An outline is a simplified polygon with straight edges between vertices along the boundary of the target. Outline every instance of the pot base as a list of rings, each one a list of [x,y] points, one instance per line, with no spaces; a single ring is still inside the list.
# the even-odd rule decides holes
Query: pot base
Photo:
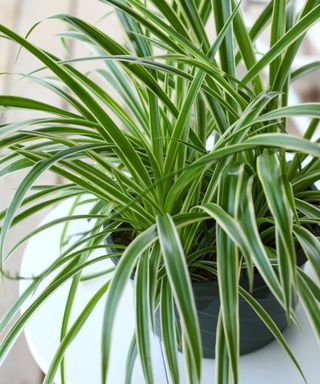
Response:
[[[193,283],[193,288],[200,328],[203,350],[203,358],[215,358],[216,330],[220,305],[217,282],[202,282],[200,283]],[[255,351],[267,345],[275,339],[271,332],[260,318],[243,297],[239,297],[240,355],[244,355]],[[271,292],[263,285],[254,290],[254,296],[257,301],[265,310],[275,323],[282,332],[288,327],[288,323],[286,313]],[[156,327],[155,334],[161,338],[160,315],[159,310],[156,314]],[[177,322],[179,329],[179,320]],[[179,315],[176,313],[177,319]]]

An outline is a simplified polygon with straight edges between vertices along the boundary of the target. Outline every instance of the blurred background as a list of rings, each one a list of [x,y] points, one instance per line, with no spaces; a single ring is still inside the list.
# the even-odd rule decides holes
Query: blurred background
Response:
[[[54,14],[69,13],[81,17],[103,29],[119,40],[123,40],[121,29],[118,24],[115,15],[104,17],[111,9],[96,0],[0,0],[0,23],[23,35],[25,35],[33,24]],[[33,97],[56,106],[66,107],[57,97],[31,82],[19,82],[17,76],[2,76],[7,72],[27,73],[39,67],[39,62],[23,51],[16,60],[18,48],[4,39],[0,39],[0,94],[16,94]],[[41,382],[43,376],[33,359],[29,351],[23,334],[18,340],[4,364],[0,369],[0,384],[37,384]],[[35,29],[30,38],[31,41],[62,58],[83,56],[82,48],[72,43],[67,51],[56,34],[66,29],[62,23],[54,21],[47,21]],[[291,103],[295,104],[304,101],[320,101],[320,75],[316,73],[296,82],[291,92]],[[295,66],[318,60],[320,60],[320,26],[316,25],[308,34],[300,51]],[[0,212],[7,207],[24,173],[20,172],[0,180]],[[18,281],[11,279],[0,285],[0,318],[14,301],[18,293]],[[11,232],[7,244],[9,248],[21,237],[37,225],[46,212],[41,212],[31,220],[15,227]],[[270,1],[247,0],[242,3],[248,25],[253,21],[260,12],[263,5]],[[13,111],[4,112],[0,110],[0,124],[7,122],[25,119],[29,118],[29,112]],[[298,119],[290,123],[290,132],[301,136],[306,126],[306,119]],[[23,248],[9,262],[7,266],[13,278],[19,269]],[[48,172],[39,180],[40,184],[59,182],[56,176]],[[269,43],[265,35],[257,43],[257,50],[264,53],[268,48]],[[35,116],[30,111],[30,116]]]

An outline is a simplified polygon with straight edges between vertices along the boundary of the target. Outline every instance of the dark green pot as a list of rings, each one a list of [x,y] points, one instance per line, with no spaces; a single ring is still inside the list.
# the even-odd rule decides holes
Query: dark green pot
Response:
[[[216,330],[220,306],[219,291],[217,281],[197,282],[192,281],[192,285],[199,322],[204,358],[215,358]],[[240,355],[244,355],[257,350],[267,345],[275,339],[273,335],[261,319],[246,301],[240,295],[239,302],[240,347]],[[256,275],[253,290],[251,294],[269,315],[281,331],[284,331],[288,326],[287,316],[285,311],[268,288],[260,275]],[[156,314],[156,327],[155,332],[157,336],[161,338],[160,315],[159,309]],[[306,261],[306,257],[301,250],[297,252],[297,265],[302,266]],[[241,279],[240,284],[244,289],[249,290],[247,279]],[[177,325],[180,332],[179,317],[176,310]]]
[[[197,282],[193,281],[192,284],[199,322],[203,349],[203,358],[215,358],[216,328],[220,306],[219,291],[217,281]],[[239,301],[240,344],[240,356],[260,349],[274,340],[273,335],[249,304],[240,296]],[[281,331],[285,330],[288,325],[286,313],[273,295],[267,287],[260,275],[256,275],[253,290],[251,294],[266,311]],[[160,312],[158,309],[155,315],[155,333],[161,340]],[[297,252],[298,260],[298,265],[301,266],[305,263],[306,259],[302,251]],[[247,279],[241,279],[240,284],[244,289],[248,290],[248,286]],[[176,310],[176,316],[179,333],[180,331],[179,316]],[[111,258],[116,265],[119,261],[120,257]],[[108,237],[105,242],[112,243],[112,239]],[[134,280],[134,271],[130,279]]]
[[[215,358],[216,330],[220,305],[218,285],[216,281],[210,282],[194,282],[192,283],[199,322],[203,349],[203,358]],[[269,330],[247,302],[240,296],[239,303],[240,343],[240,354],[243,355],[259,349],[268,344],[274,340],[274,336]],[[259,303],[267,312],[282,332],[288,325],[285,311],[270,292],[261,279],[261,285],[256,284],[252,294]],[[161,338],[160,321],[160,314],[158,310],[156,314],[156,334]],[[246,284],[241,284],[245,288]]]

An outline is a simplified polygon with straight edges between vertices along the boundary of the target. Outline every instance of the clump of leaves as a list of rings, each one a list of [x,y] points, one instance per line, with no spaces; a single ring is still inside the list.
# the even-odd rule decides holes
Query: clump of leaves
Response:
[[[216,374],[218,384],[227,382],[229,374],[234,383],[238,382],[239,337],[238,296],[243,296],[264,321],[301,371],[282,335],[268,315],[250,294],[239,286],[240,271],[244,271],[252,284],[256,270],[290,317],[294,319],[292,291],[297,292],[307,311],[316,334],[320,334],[319,289],[296,264],[297,248],[302,247],[315,272],[320,276],[319,241],[313,230],[320,220],[320,191],[311,188],[319,179],[320,147],[316,133],[320,111],[320,105],[316,103],[287,106],[291,82],[318,68],[318,62],[291,72],[292,63],[308,29],[320,20],[320,6],[316,0],[307,0],[302,10],[296,11],[293,1],[271,0],[250,29],[246,27],[240,5],[236,1],[160,0],[102,0],[114,8],[127,35],[127,43],[123,45],[109,36],[107,29],[100,29],[72,15],[59,15],[52,18],[66,22],[70,29],[61,34],[65,40],[76,40],[86,45],[92,55],[64,61],[30,42],[4,26],[0,26],[1,36],[13,41],[39,59],[51,73],[50,77],[43,76],[41,69],[26,75],[59,95],[70,108],[59,108],[39,100],[7,95],[0,96],[0,104],[5,108],[31,109],[51,115],[20,122],[10,122],[0,127],[1,142],[0,177],[22,169],[30,169],[7,210],[1,213],[2,222],[0,244],[2,265],[15,249],[43,228],[35,229],[5,256],[3,252],[4,241],[10,228],[37,212],[70,197],[85,198],[89,193],[94,207],[84,216],[93,222],[92,229],[63,250],[57,260],[37,278],[1,320],[0,329],[2,333],[21,305],[43,279],[62,267],[57,278],[53,278],[28,310],[11,326],[0,347],[0,357],[4,356],[30,317],[47,297],[68,279],[73,279],[62,328],[62,341],[46,376],[45,383],[51,383],[60,365],[62,382],[66,382],[63,356],[68,346],[100,299],[107,295],[102,338],[102,382],[106,383],[113,321],[118,303],[127,281],[135,269],[136,332],[130,350],[127,375],[129,380],[137,350],[140,356],[146,381],[153,384],[153,369],[149,358],[150,332],[154,325],[153,316],[158,306],[162,308],[162,320],[164,349],[172,382],[179,383],[173,301],[177,306],[182,326],[182,338],[189,382],[199,384],[201,375],[201,341],[190,276],[196,271],[202,277],[214,274],[218,280],[221,303],[217,342]],[[81,277],[88,265],[99,262],[114,255],[122,255],[110,280],[96,294],[73,325],[69,325],[69,315]],[[93,250],[104,246],[104,238],[128,223],[136,235],[129,245],[118,245],[118,252],[88,261]],[[296,116],[313,117],[303,139],[287,134],[287,119]],[[48,169],[65,179],[66,184],[45,186],[26,196],[39,176]],[[270,25],[270,48],[262,55],[256,53],[255,42]],[[84,74],[76,65],[84,61],[92,61],[92,72]],[[73,212],[59,219],[59,223],[77,219]],[[215,33],[208,25],[210,17],[215,20]],[[295,154],[288,164],[288,154]]]

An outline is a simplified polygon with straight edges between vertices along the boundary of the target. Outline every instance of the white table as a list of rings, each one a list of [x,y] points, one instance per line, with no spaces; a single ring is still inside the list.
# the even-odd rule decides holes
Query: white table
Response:
[[[100,361],[101,327],[105,300],[101,300],[70,347],[66,355],[66,360],[69,384],[100,384]],[[51,295],[29,322],[25,329],[26,338],[30,349],[36,361],[42,370],[46,372],[59,343],[60,326],[66,298],[70,283],[66,283]],[[302,384],[303,382],[291,360],[277,343],[273,342],[259,351],[240,358],[240,384]],[[124,384],[126,358],[134,327],[133,295],[132,286],[128,283],[119,306],[115,323],[109,373],[108,384]],[[302,307],[299,304],[296,313],[301,325],[300,330],[293,326],[285,331],[285,337],[302,368],[309,384],[320,384],[319,364],[320,360],[320,350]],[[21,275],[28,276],[38,274],[59,255],[59,242],[62,225],[57,225],[37,235],[29,241],[25,252],[21,269]],[[77,316],[91,297],[101,286],[105,281],[104,277],[81,283],[79,288],[72,316],[72,322]],[[156,384],[163,384],[167,383],[160,346],[157,337],[152,337],[152,351]],[[43,220],[42,224],[67,214],[72,202],[69,200],[53,209]],[[214,360],[203,359],[203,377],[202,384],[214,383]],[[71,222],[69,233],[78,233],[88,228],[87,220],[78,220]],[[132,383],[143,384],[144,380],[140,363],[137,359]],[[182,356],[180,354],[181,378],[181,384],[187,383],[184,372]],[[23,280],[20,286],[21,293],[27,287],[30,282]],[[83,213],[88,211],[88,206],[81,206],[76,213]],[[40,286],[38,292],[50,281],[46,279]],[[24,308],[32,302],[37,296],[37,292],[26,304]],[[105,252],[95,252],[94,256],[101,255]],[[307,272],[311,274],[310,269],[307,265]],[[60,382],[57,376],[56,383]]]

